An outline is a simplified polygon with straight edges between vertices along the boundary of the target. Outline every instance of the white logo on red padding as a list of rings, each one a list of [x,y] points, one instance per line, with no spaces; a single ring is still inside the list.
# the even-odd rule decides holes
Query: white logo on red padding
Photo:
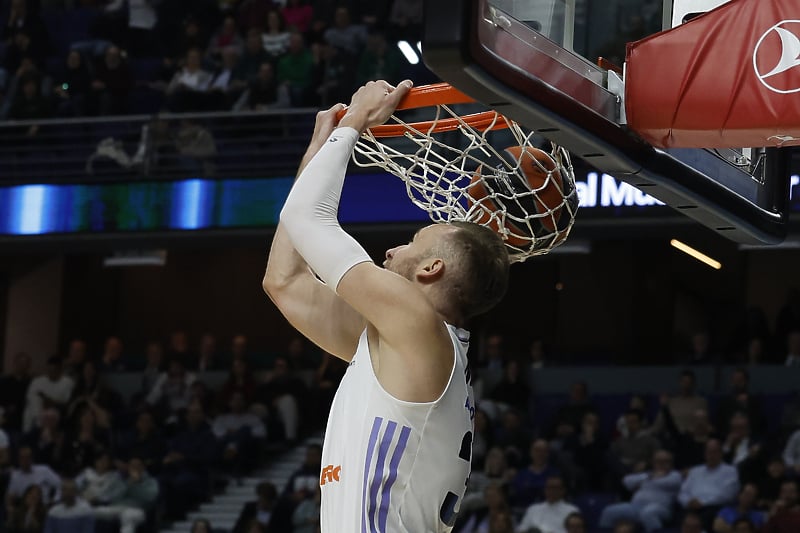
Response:
[[[800,20],[784,20],[769,28],[760,38],[757,42],[753,54],[753,64],[754,70],[760,82],[771,91],[782,94],[800,92]]]

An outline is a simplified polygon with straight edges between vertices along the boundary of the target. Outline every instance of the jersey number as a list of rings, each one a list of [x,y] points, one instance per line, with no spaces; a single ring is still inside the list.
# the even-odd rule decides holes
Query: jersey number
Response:
[[[457,515],[456,508],[459,497],[449,490],[440,509],[440,518],[446,526],[451,527],[455,524]],[[468,431],[463,435],[461,446],[459,453],[460,458],[470,463],[471,459],[472,445],[472,432]],[[469,474],[465,482],[465,488],[469,479]]]

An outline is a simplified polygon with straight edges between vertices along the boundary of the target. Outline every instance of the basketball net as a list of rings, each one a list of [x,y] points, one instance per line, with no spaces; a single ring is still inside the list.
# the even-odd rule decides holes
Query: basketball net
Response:
[[[512,262],[521,262],[532,256],[545,254],[565,241],[573,225],[578,203],[573,169],[568,151],[552,143],[549,153],[556,167],[547,169],[539,160],[530,157],[545,177],[540,186],[533,188],[520,168],[523,157],[518,161],[490,142],[491,133],[506,128],[519,146],[536,148],[533,138],[535,132],[525,131],[515,122],[493,111],[461,116],[446,104],[436,104],[433,118],[429,121],[408,123],[393,115],[386,124],[366,131],[357,142],[353,157],[355,164],[362,167],[379,167],[403,180],[409,197],[414,204],[427,212],[434,222],[469,221],[488,226],[500,234],[507,246]],[[553,201],[553,186],[558,192],[558,202]],[[402,136],[405,142],[389,141]]]

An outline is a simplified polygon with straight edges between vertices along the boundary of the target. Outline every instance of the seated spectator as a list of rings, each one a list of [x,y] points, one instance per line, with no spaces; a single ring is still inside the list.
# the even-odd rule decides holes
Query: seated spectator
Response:
[[[263,63],[271,63],[272,59],[263,47],[261,34],[258,29],[254,28],[247,32],[244,51],[239,60],[234,78],[243,80],[248,83],[252,81],[256,78]]]
[[[205,55],[203,52],[208,41],[208,37],[205,30],[205,26],[198,16],[190,13],[186,15],[182,23],[182,30],[174,41],[171,51],[171,57],[178,61],[185,58],[191,50],[195,49],[199,51],[201,58]]]
[[[80,117],[86,115],[89,95],[91,88],[91,75],[88,66],[80,52],[72,49],[67,56],[63,74],[57,79],[53,89],[56,99],[56,112],[59,116],[68,117]],[[70,370],[82,365],[84,361],[73,361],[74,356],[71,352],[67,358],[67,373],[71,375]],[[83,353],[85,359],[85,343],[83,343]],[[78,340],[73,342],[83,342]]]
[[[757,507],[764,508],[769,508],[773,502],[779,498],[781,488],[784,482],[789,478],[786,467],[783,461],[780,457],[773,457],[767,464],[765,474],[760,477],[757,483],[759,498]]]
[[[50,101],[41,93],[41,81],[38,74],[30,73],[20,77],[18,83],[19,90],[14,95],[8,113],[8,118],[12,120],[32,120],[49,118],[53,115]],[[27,131],[27,135],[32,136],[36,134],[39,129],[32,125]]]
[[[796,481],[786,481],[782,484],[779,498],[771,508],[768,519],[762,530],[763,533],[795,533],[800,531],[800,499],[798,499],[798,487]]]
[[[392,35],[398,39],[405,39],[413,42],[419,40],[421,34],[423,6],[422,0],[395,0],[392,4],[392,8],[389,14],[388,22],[392,31]]]
[[[564,522],[565,533],[586,533],[587,530],[586,521],[582,514],[579,512],[574,512],[567,516]]]
[[[272,524],[272,516],[277,500],[277,489],[272,483],[266,482],[261,482],[256,487],[257,500],[246,503],[242,509],[231,533],[250,533],[254,522],[258,525],[263,533],[278,533],[278,531]]]
[[[168,423],[173,423],[187,407],[191,398],[191,386],[196,380],[196,376],[192,373],[187,373],[180,358],[175,357],[169,362],[168,370],[162,374],[146,398],[146,402],[149,406],[157,408]]]
[[[169,518],[173,519],[181,516],[192,506],[207,496],[210,489],[210,469],[215,463],[218,448],[218,444],[207,422],[202,406],[195,401],[189,405],[185,417],[185,422],[168,444],[166,454],[163,459],[159,479],[164,496],[165,507]]]
[[[675,461],[678,469],[686,469],[703,461],[707,442],[716,436],[709,419],[708,412],[704,410],[697,410],[694,414],[694,419],[688,432],[680,432],[674,422],[670,411],[665,409],[662,403],[662,414],[668,440],[670,441],[675,452]]]
[[[722,506],[733,502],[739,489],[738,475],[736,468],[728,464],[723,463],[721,444],[717,439],[711,439],[706,443],[705,463],[690,469],[682,485],[678,496],[678,500],[683,509],[701,515],[705,523],[709,525]]]
[[[30,372],[31,360],[28,354],[21,352],[12,356],[10,368],[0,379],[0,406],[4,411],[6,428],[11,431],[20,432],[22,428],[22,418],[25,407],[27,391],[31,381]]]
[[[93,25],[97,37],[107,39],[119,39],[130,53],[135,56],[155,57],[160,51],[161,46],[155,30],[159,20],[158,11],[155,5],[146,0],[111,0],[104,8],[104,13]]]
[[[756,533],[757,531],[756,526],[749,520],[745,518],[738,518],[733,524],[731,529],[731,533]]]
[[[121,437],[119,444],[119,458],[124,462],[119,466],[124,469],[128,467],[127,462],[135,458],[141,460],[147,470],[155,474],[159,471],[161,461],[166,451],[166,442],[157,427],[152,413],[148,411],[141,411],[136,418],[135,427]]]
[[[367,32],[365,27],[361,25],[352,23],[350,12],[346,6],[338,6],[334,14],[333,25],[324,32],[324,41],[336,48],[340,49],[352,56],[357,57],[367,39]]]
[[[620,437],[629,437],[630,433],[627,424],[627,413],[630,411],[637,411],[641,414],[640,433],[653,435],[653,429],[648,423],[646,412],[647,412],[647,404],[643,396],[634,393],[629,400],[628,409],[621,414],[617,419],[615,426],[616,433],[615,438]]]
[[[92,466],[100,456],[104,455],[111,446],[111,438],[110,427],[99,423],[93,409],[85,404],[76,414],[71,428],[67,432],[66,458],[64,469],[70,475],[76,475],[81,471]]]
[[[668,409],[678,433],[689,433],[695,420],[695,413],[699,410],[708,411],[708,401],[696,392],[696,376],[693,370],[683,370],[679,376],[678,393],[670,397],[662,397],[661,402],[662,409]],[[664,416],[660,411],[654,424],[655,431],[663,431],[665,427]]]
[[[167,360],[179,359],[184,367],[185,369],[189,361],[196,360],[196,356],[190,349],[188,336],[186,332],[182,330],[176,330],[170,333],[169,345],[167,353]],[[168,121],[162,121],[164,125],[168,125]]]
[[[487,398],[498,403],[504,408],[511,407],[522,411],[527,410],[530,393],[530,390],[523,380],[521,374],[520,364],[518,360],[514,359],[509,359],[505,365],[504,374],[501,380],[488,395]]]
[[[588,411],[584,416],[580,432],[567,435],[562,442],[562,449],[570,456],[572,461],[583,476],[583,480],[587,489],[599,491],[604,489],[607,469],[607,457],[608,443],[600,431],[598,414]]]
[[[304,500],[313,498],[319,487],[320,479],[322,446],[315,444],[309,444],[306,448],[306,453],[303,464],[290,476],[275,508],[270,524],[278,531],[291,531],[292,525],[292,518],[294,511]]]
[[[396,83],[398,79],[400,70],[400,58],[395,47],[388,45],[385,35],[379,32],[371,32],[367,39],[366,45],[359,57],[357,75],[356,80],[357,84],[364,84],[372,80],[381,79],[386,80],[390,83]]]
[[[642,412],[637,410],[628,410],[625,414],[625,423],[628,435],[619,437],[611,446],[610,450],[615,470],[620,473],[640,472],[644,469],[647,462],[660,447],[659,441],[644,430],[642,426],[643,416]]]
[[[462,509],[474,508],[482,506],[486,487],[493,484],[507,491],[509,484],[516,474],[515,470],[508,467],[507,461],[502,449],[495,447],[488,451],[484,465],[482,470],[473,470],[468,481],[467,488],[462,503]],[[507,500],[505,492],[504,493],[504,500]]]
[[[311,24],[314,15],[312,6],[303,0],[288,0],[281,11],[281,13],[286,23],[287,27],[304,34],[310,29]],[[373,78],[376,79],[384,79],[382,78]]]
[[[261,64],[256,78],[250,81],[246,95],[242,97],[245,101],[247,109],[259,111],[274,108],[284,108],[290,105],[288,89],[285,85],[279,85],[275,77],[273,67],[271,63],[266,62]]]
[[[43,500],[42,488],[38,485],[30,485],[23,493],[18,503],[7,508],[7,518],[5,531],[9,533],[38,533],[42,531],[45,524],[45,520],[47,512],[47,507]]]
[[[494,444],[503,449],[507,456],[511,466],[516,467],[524,466],[527,462],[527,456],[530,450],[531,434],[523,425],[524,415],[519,411],[511,409],[502,414],[500,425],[495,429],[494,440]]]
[[[98,370],[100,373],[121,372],[126,370],[126,365],[123,356],[123,344],[120,338],[115,336],[109,336],[104,343],[103,352],[100,357],[98,363]]]
[[[140,398],[146,398],[153,389],[155,385],[164,371],[164,352],[163,347],[159,341],[149,341],[145,349],[145,366],[142,373],[139,391]]]
[[[87,346],[85,341],[81,339],[72,339],[69,344],[66,357],[63,364],[65,374],[77,381],[83,368],[83,365],[88,361],[87,352]],[[79,56],[83,62],[82,55]]]
[[[293,533],[315,533],[319,532],[320,516],[321,490],[317,487],[313,497],[302,501],[295,509],[292,516]]]
[[[300,413],[303,405],[303,401],[307,395],[307,389],[303,381],[297,377],[284,357],[277,357],[274,361],[273,369],[266,381],[258,387],[257,396],[260,402],[268,407],[270,411],[276,413],[282,427],[285,439],[289,441],[294,441],[299,437],[300,423]]]
[[[347,101],[348,94],[352,95],[355,85],[355,62],[353,57],[341,50],[328,44],[322,45],[314,44],[312,50],[315,65],[313,79],[313,84],[315,88],[315,103],[327,108],[337,102]]]
[[[42,499],[45,505],[58,500],[61,482],[60,477],[47,465],[33,463],[33,452],[29,446],[21,446],[17,453],[17,468],[12,468],[6,492],[6,500],[7,506],[14,506],[18,504],[30,486],[35,485],[41,489]]]
[[[266,437],[266,430],[262,421],[254,414],[247,411],[247,407],[243,393],[234,393],[231,397],[227,412],[219,415],[214,419],[212,429],[218,441],[223,446],[223,457],[226,463],[231,465],[235,474],[239,476],[243,475],[246,471],[255,467],[258,454],[259,443],[264,441]]]
[[[65,432],[61,426],[61,416],[60,411],[54,408],[45,408],[39,418],[39,424],[29,432],[23,435],[21,440],[22,444],[31,448],[35,462],[48,465],[52,468],[59,470],[63,467],[67,458],[68,444]]]
[[[600,526],[606,528],[615,527],[618,522],[625,521],[641,524],[645,531],[649,533],[660,529],[671,520],[673,507],[681,486],[682,476],[673,467],[672,455],[664,450],[659,450],[653,454],[653,467],[651,471],[629,474],[623,478],[623,483],[626,489],[632,492],[633,496],[630,502],[613,504],[603,509],[599,522]]]
[[[564,501],[565,487],[563,479],[558,476],[550,476],[545,483],[545,501],[531,505],[527,508],[521,521],[516,530],[519,533],[527,533],[537,530],[542,533],[566,533],[565,525],[566,517],[573,513],[581,513],[577,507]]]
[[[529,451],[530,463],[527,467],[520,470],[510,482],[511,502],[513,507],[526,507],[532,503],[541,500],[548,480],[559,474],[559,470],[550,463],[550,450],[548,442],[543,439],[536,439],[531,443]]]
[[[9,41],[4,55],[3,66],[8,76],[19,75],[24,59],[28,59],[37,69],[42,69],[46,55],[46,45],[26,28],[21,28],[15,32]]]
[[[247,82],[243,79],[237,78],[239,57],[238,53],[234,48],[230,47],[223,50],[222,55],[222,65],[214,75],[209,88],[209,109],[216,110],[231,110],[247,87]],[[219,369],[222,363],[216,353],[216,338],[207,334],[203,336],[214,340],[212,352],[201,353],[198,365],[202,364],[207,367],[202,370]],[[209,350],[210,346],[204,347],[202,338],[200,350]]]
[[[680,533],[705,533],[705,530],[702,517],[696,513],[690,512],[685,515],[682,520],[681,523]]]
[[[206,109],[208,91],[212,78],[212,74],[203,69],[201,61],[202,57],[200,50],[196,48],[192,48],[187,52],[184,66],[173,77],[166,90],[168,97],[168,107],[172,112],[202,111]]]
[[[134,533],[139,525],[144,523],[147,515],[154,507],[157,500],[159,491],[158,482],[148,474],[141,459],[135,456],[128,462],[127,477],[122,483],[121,487],[109,496],[107,504],[95,507],[94,511],[97,518],[102,520],[107,519],[114,519],[120,522],[120,533]]]
[[[114,467],[111,456],[106,450],[98,453],[93,465],[85,468],[75,480],[81,497],[93,506],[106,505],[121,494],[124,489],[124,483],[120,474]]]
[[[272,9],[267,13],[266,22],[266,29],[262,36],[262,45],[274,64],[281,56],[287,52],[289,46],[290,34],[286,29],[285,22],[282,16],[278,10]]]
[[[575,382],[570,387],[569,399],[567,404],[560,406],[550,425],[552,434],[561,437],[578,432],[582,423],[584,415],[588,412],[597,412],[588,395],[588,385],[584,382]]]
[[[795,367],[800,366],[800,330],[796,329],[792,329],[786,337],[787,353],[784,362],[785,366],[790,367]]]
[[[514,533],[515,531],[514,520],[511,512],[505,511],[498,511],[490,514],[489,531],[491,533]]]
[[[34,378],[31,382],[27,392],[26,408],[24,414],[23,430],[28,431],[33,428],[42,411],[46,407],[53,407],[59,409],[65,408],[71,396],[74,385],[74,381],[63,373],[62,366],[62,361],[60,357],[54,356],[47,360],[46,374]]]
[[[190,533],[213,533],[213,529],[210,523],[207,519],[200,518],[193,521],[191,526]]]
[[[493,447],[492,422],[484,411],[476,408],[474,420],[473,448],[471,461],[473,470],[479,469],[483,468],[485,460],[489,450]],[[330,399],[332,402],[332,393]],[[330,401],[325,404],[330,404]]]
[[[92,508],[87,502],[78,496],[78,489],[74,480],[68,478],[63,480],[61,488],[61,500],[48,511],[45,524],[45,533],[93,533],[95,524]]]
[[[278,83],[287,87],[290,97],[291,105],[297,107],[305,105],[308,99],[308,92],[311,87],[313,68],[313,58],[310,50],[306,47],[304,38],[301,33],[291,33],[289,47],[286,53],[278,60],[277,71],[277,77]]]
[[[481,531],[488,531],[492,515],[501,512],[509,513],[509,507],[504,484],[493,481],[484,486],[479,499],[475,499],[470,503],[466,497],[463,501],[453,529],[457,533],[477,533]]]
[[[96,104],[96,112],[100,115],[116,115],[128,113],[128,97],[135,84],[130,68],[119,47],[112,45],[105,50],[103,58],[95,67],[95,75],[92,82],[93,98]]]
[[[211,39],[208,46],[207,51],[208,56],[213,60],[217,62],[221,61],[225,50],[229,49],[235,52],[237,56],[244,50],[244,42],[239,33],[234,15],[230,14],[225,16],[222,24],[219,29]]]
[[[783,451],[783,459],[786,466],[794,471],[796,475],[800,475],[800,429],[793,432],[788,439]]]
[[[756,486],[752,484],[744,484],[739,492],[737,505],[724,507],[720,510],[715,519],[713,525],[713,529],[714,533],[731,533],[734,529],[734,524],[741,519],[745,519],[758,528],[762,526],[766,520],[765,513],[754,509],[758,500],[758,491]]]
[[[83,366],[77,379],[69,407],[69,412],[74,413],[86,407],[90,408],[94,414],[98,425],[104,428],[109,428],[114,415],[123,409],[123,400],[116,391],[106,385],[104,377],[99,375],[94,362],[87,361]]]
[[[752,431],[763,434],[767,418],[764,415],[762,402],[758,397],[749,392],[749,372],[743,368],[736,368],[731,375],[731,389],[729,394],[720,399],[716,414],[716,428],[721,436],[728,433],[730,420],[736,412],[744,412],[753,425]]]
[[[187,362],[187,367],[190,371],[207,372],[222,370],[225,368],[225,363],[220,356],[217,347],[217,339],[212,333],[206,333],[201,336],[198,349],[197,360]],[[227,68],[228,76],[232,71],[234,66],[226,63],[227,66],[223,66],[223,70],[217,76],[212,83],[210,91],[220,90],[224,92],[226,88],[233,80],[229,78],[224,84],[217,85],[220,75]],[[238,58],[234,53],[233,59],[234,61]],[[230,61],[229,57],[226,61]]]
[[[740,412],[733,415],[729,426],[729,433],[723,444],[723,457],[725,461],[738,467],[740,479],[744,482],[756,481],[764,468],[762,457],[762,447],[760,442],[752,436],[749,421],[746,414]]]
[[[613,528],[611,533],[638,533],[638,528],[637,524],[631,521],[627,520],[623,520],[617,522]]]
[[[308,346],[304,338],[300,336],[294,336],[288,341],[284,355],[291,368],[297,371],[312,370],[316,369],[320,360],[317,353]]]

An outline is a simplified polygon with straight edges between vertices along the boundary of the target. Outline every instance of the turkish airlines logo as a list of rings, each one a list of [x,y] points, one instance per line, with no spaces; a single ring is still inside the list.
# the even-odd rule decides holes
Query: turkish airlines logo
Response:
[[[753,55],[753,64],[754,70],[759,80],[765,87],[774,92],[785,94],[800,92],[800,20],[784,20],[769,28],[760,38],[756,44]]]

